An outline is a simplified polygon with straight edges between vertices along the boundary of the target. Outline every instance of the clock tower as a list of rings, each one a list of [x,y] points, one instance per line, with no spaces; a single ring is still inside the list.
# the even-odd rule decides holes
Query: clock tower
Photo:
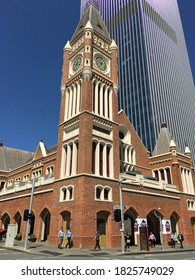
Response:
[[[94,4],[90,4],[86,9],[75,31],[71,40],[67,42],[64,48],[61,88],[61,102],[55,175],[57,187],[55,188],[56,196],[59,195],[60,199],[58,207],[62,213],[62,221],[66,231],[69,226],[74,227],[74,239],[78,247],[91,243],[96,230],[101,228],[103,246],[111,246],[111,240],[109,240],[106,233],[108,224],[111,226],[111,213],[113,213],[113,195],[115,191],[118,193],[118,181],[120,169],[119,148],[118,100],[117,51],[117,47],[114,41],[110,39],[108,32],[97,8]],[[84,237],[86,224],[88,229],[88,238]]]

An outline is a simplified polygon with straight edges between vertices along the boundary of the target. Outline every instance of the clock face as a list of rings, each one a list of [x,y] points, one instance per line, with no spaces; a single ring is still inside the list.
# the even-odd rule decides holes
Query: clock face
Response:
[[[107,67],[106,61],[101,57],[99,56],[98,55],[95,59],[96,64],[99,69],[103,71],[105,71]]]
[[[80,66],[82,61],[80,56],[79,58],[75,59],[72,66],[73,71],[77,71],[78,70]]]

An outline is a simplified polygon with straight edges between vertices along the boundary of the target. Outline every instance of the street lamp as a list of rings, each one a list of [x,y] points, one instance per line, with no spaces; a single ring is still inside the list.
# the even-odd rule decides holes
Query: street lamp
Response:
[[[32,205],[34,192],[35,182],[35,176],[33,176],[32,187],[30,201],[29,207],[29,211],[28,215],[30,215],[32,212]],[[25,251],[27,249],[28,237],[30,225],[30,220],[29,217],[26,225],[26,229],[25,240],[24,247]]]
[[[160,236],[161,246],[162,244],[161,250],[164,250],[163,236],[162,233],[162,220],[161,216],[158,216],[156,212],[156,210],[154,210],[154,215],[159,219],[160,229]],[[159,211],[161,208],[158,208]]]
[[[119,178],[119,192],[120,202],[121,218],[121,230],[120,228],[121,234],[121,245],[122,253],[125,253],[125,247],[124,232],[124,220],[123,209],[122,194],[122,185],[123,181],[126,181],[126,179],[122,178],[120,173]]]

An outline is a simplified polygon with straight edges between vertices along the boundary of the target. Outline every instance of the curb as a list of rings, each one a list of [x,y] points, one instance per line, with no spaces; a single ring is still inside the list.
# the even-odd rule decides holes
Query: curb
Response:
[[[32,248],[30,246],[25,250],[22,244],[16,244],[15,243],[13,247],[6,247],[5,248],[4,243],[0,244],[0,248],[4,248],[5,249],[28,253],[30,254],[37,255],[37,254],[46,256],[48,254],[58,254],[66,256],[75,256],[77,255],[82,256],[80,255],[87,256],[92,256],[97,255],[95,256],[106,255],[122,256],[135,255],[142,255],[146,254],[149,255],[158,254],[173,253],[178,252],[178,253],[182,252],[195,251],[195,247],[189,247],[181,249],[182,248],[166,248],[162,251],[161,248],[157,248],[154,250],[146,251],[142,250],[144,251],[139,250],[139,248],[122,253],[120,248],[110,249],[107,248],[100,251],[97,251],[90,248],[91,249],[85,249],[73,248],[69,250],[65,249],[60,250],[55,246],[47,244],[37,243],[33,244]]]

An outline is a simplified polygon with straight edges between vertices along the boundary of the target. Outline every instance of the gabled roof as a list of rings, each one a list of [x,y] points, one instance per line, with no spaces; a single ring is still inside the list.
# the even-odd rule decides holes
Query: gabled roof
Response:
[[[181,153],[181,151],[179,147],[175,142],[172,136],[172,135],[166,125],[167,124],[162,124],[162,126],[154,149],[152,155],[154,156],[162,154],[169,153],[170,151],[170,145],[172,146],[174,145],[176,149],[177,152]]]
[[[90,22],[93,29],[95,31],[104,37],[108,40],[111,41],[111,39],[105,24],[102,18],[98,9],[92,3],[85,11],[75,31],[71,40],[72,41],[76,39],[84,30],[86,26],[86,25],[90,24],[87,22]]]
[[[33,160],[36,160],[37,158],[41,158],[46,156],[47,154],[45,146],[42,140],[39,142],[39,143],[33,158]]]
[[[45,157],[57,151],[57,145],[51,147],[47,149],[45,146],[44,142],[41,140],[38,145],[37,149],[34,155],[33,160],[39,159],[40,158]]]
[[[5,171],[9,171],[19,167],[25,164],[34,157],[34,153],[20,150],[3,146],[0,146],[0,170]]]

